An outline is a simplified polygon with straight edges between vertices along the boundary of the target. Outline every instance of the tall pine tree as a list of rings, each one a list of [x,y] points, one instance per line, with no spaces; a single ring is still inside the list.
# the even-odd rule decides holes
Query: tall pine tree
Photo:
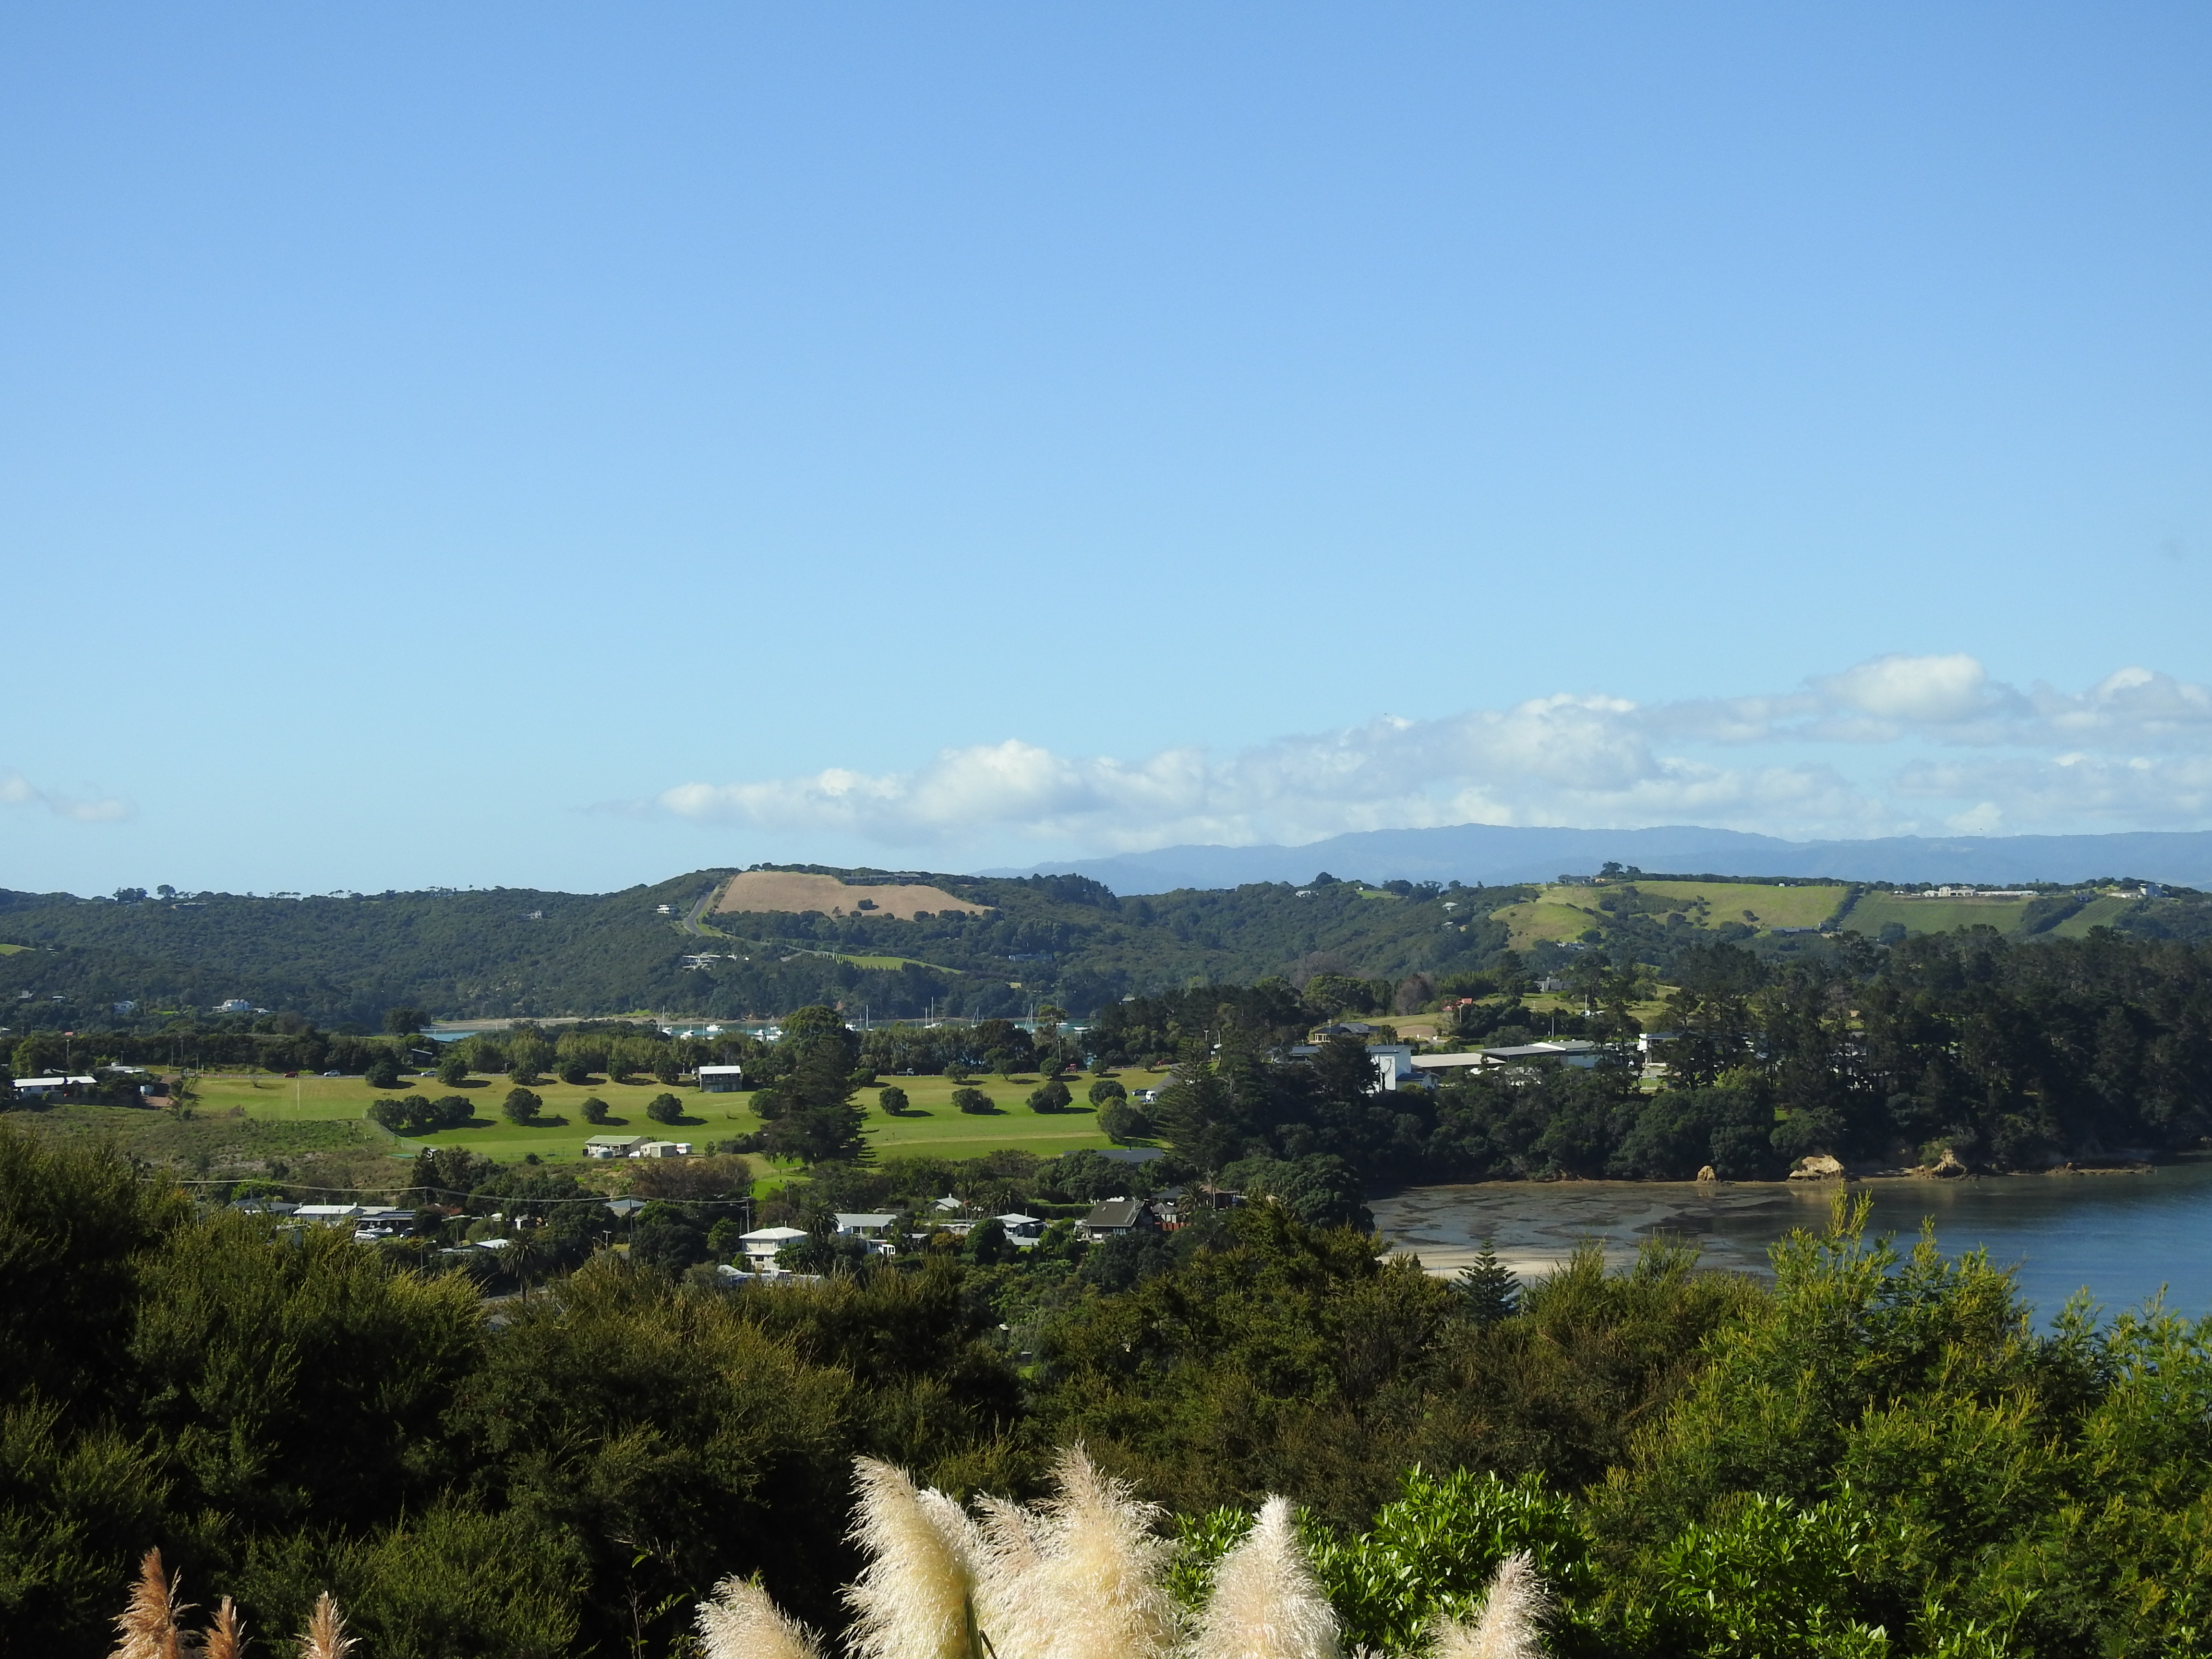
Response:
[[[1522,1290],[1516,1276],[1495,1255],[1491,1239],[1486,1237],[1474,1263],[1460,1273],[1454,1285],[1465,1300],[1469,1317],[1478,1325],[1487,1327],[1518,1312]]]

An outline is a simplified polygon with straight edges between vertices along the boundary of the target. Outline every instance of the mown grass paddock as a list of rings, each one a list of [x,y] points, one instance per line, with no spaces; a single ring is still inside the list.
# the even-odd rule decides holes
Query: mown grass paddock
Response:
[[[1874,936],[1892,922],[1901,924],[1910,934],[1946,932],[1986,926],[2008,934],[2019,928],[2032,901],[2027,899],[1927,899],[1902,897],[1888,893],[1870,892],[1863,894],[1841,924],[1844,929]]]
[[[1835,914],[1849,889],[1842,884],[1796,884],[1653,880],[1635,878],[1607,886],[1573,884],[1545,886],[1535,899],[1492,913],[1510,927],[1511,945],[1518,949],[1542,940],[1567,941],[1612,920],[1600,905],[1605,896],[1632,888],[1644,901],[1663,900],[1682,911],[1692,925],[1711,929],[1733,921],[1760,931],[1816,927]]]
[[[548,1079],[532,1086],[544,1103],[539,1121],[524,1126],[507,1121],[501,1107],[513,1085],[504,1077],[473,1077],[460,1089],[449,1089],[428,1075],[408,1075],[392,1090],[371,1089],[362,1079],[209,1073],[195,1079],[195,1120],[221,1123],[240,1109],[249,1124],[361,1126],[345,1139],[382,1138],[363,1116],[373,1100],[412,1094],[465,1094],[477,1107],[470,1127],[391,1140],[391,1151],[404,1152],[423,1146],[458,1145],[506,1162],[534,1153],[544,1163],[580,1160],[586,1139],[601,1133],[645,1134],[702,1145],[759,1131],[750,1093],[710,1094],[644,1078],[617,1085],[603,1079],[577,1086]],[[895,1117],[880,1110],[880,1085],[860,1090],[855,1098],[867,1109],[867,1133],[878,1155],[904,1153],[965,1158],[1002,1148],[1018,1148],[1049,1157],[1067,1150],[1109,1146],[1084,1097],[1091,1079],[1087,1073],[1068,1079],[1075,1103],[1063,1114],[1036,1115],[1024,1103],[1042,1078],[1027,1073],[1008,1080],[986,1074],[962,1085],[939,1075],[882,1079],[907,1091],[909,1109]],[[83,1109],[134,1139],[167,1121],[185,1129],[171,1114],[125,1109]],[[951,1103],[953,1091],[963,1085],[979,1088],[998,1108],[990,1115],[963,1115]],[[682,1121],[659,1125],[645,1115],[647,1103],[663,1092],[673,1093],[684,1107]],[[1129,1067],[1115,1074],[1131,1093],[1160,1085],[1165,1074]],[[611,1118],[602,1126],[584,1121],[581,1103],[593,1096],[608,1103]]]

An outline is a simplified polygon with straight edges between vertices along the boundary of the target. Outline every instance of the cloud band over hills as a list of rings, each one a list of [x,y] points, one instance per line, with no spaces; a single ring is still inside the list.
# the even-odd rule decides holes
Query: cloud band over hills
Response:
[[[1972,655],[1883,656],[1780,693],[1641,705],[1615,696],[1562,693],[1423,720],[1387,716],[1337,731],[1292,736],[1224,755],[1181,746],[1139,760],[1067,757],[1018,739],[945,750],[910,771],[876,774],[833,768],[806,776],[755,781],[681,783],[656,796],[650,808],[697,823],[857,838],[890,848],[957,848],[1034,841],[1114,853],[1175,842],[1296,844],[1350,831],[1468,823],[1617,827],[1692,822],[1793,838],[2195,828],[2212,815],[2212,690],[2150,669],[2124,667],[2081,693],[2000,683]]]

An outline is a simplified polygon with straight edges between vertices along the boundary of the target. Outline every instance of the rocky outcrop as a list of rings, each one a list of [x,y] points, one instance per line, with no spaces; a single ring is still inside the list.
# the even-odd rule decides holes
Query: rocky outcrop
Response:
[[[1700,1168],[1696,1176],[1695,1180],[1700,1183],[1711,1183],[1717,1182],[1718,1179],[1716,1170],[1712,1165],[1707,1164]]]
[[[1946,1147],[1936,1163],[1929,1167],[1928,1172],[1933,1178],[1954,1179],[1965,1176],[1971,1173],[1967,1166],[1958,1158],[1954,1149]]]
[[[1787,1178],[1791,1181],[1807,1181],[1844,1178],[1846,1171],[1842,1163],[1832,1155],[1814,1154],[1802,1158]]]

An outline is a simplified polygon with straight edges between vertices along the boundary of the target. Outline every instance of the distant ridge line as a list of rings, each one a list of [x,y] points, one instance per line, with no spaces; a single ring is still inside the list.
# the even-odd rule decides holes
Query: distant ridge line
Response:
[[[1303,882],[1324,871],[1369,880],[1407,879],[1509,884],[1595,873],[1606,861],[1672,870],[1700,869],[1717,876],[1816,878],[1851,881],[2072,884],[2107,878],[2212,889],[2212,831],[2136,831],[2082,835],[1873,838],[1803,842],[1695,825],[1618,830],[1466,824],[1425,829],[1352,832],[1297,847],[1184,845],[1139,853],[975,872],[984,876],[1073,874],[1088,877],[1125,896],[1268,882]]]

